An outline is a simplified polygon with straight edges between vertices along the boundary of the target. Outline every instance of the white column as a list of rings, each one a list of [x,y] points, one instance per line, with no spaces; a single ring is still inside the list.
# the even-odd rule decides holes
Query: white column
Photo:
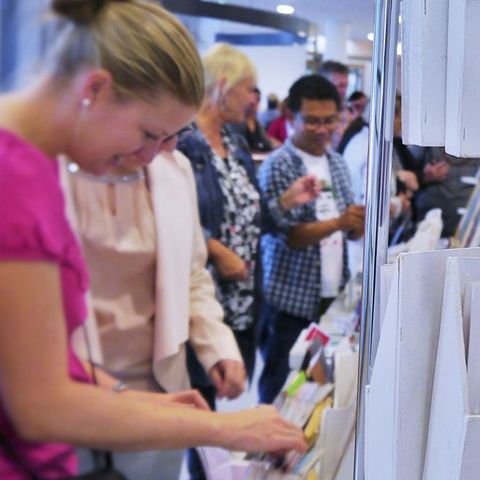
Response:
[[[347,63],[347,44],[349,36],[349,26],[343,23],[331,20],[327,20],[325,23],[325,31],[324,31],[326,42],[324,56],[324,60],[335,60],[343,63]]]

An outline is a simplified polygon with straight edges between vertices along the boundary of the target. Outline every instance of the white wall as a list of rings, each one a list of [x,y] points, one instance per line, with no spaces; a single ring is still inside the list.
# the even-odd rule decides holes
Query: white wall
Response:
[[[280,99],[285,98],[292,83],[307,71],[306,66],[311,54],[307,53],[307,45],[294,45],[292,46],[240,46],[236,47],[247,55],[256,66],[258,78],[258,86],[262,93],[262,108],[266,107],[266,98],[269,93],[275,93]],[[194,37],[201,54],[214,43],[215,35],[220,32],[249,33],[266,32],[265,27],[255,27],[237,23],[206,18],[191,17],[184,15],[180,17]],[[370,97],[372,43],[368,41],[353,41],[349,40],[346,45],[346,62],[350,65],[361,66],[363,70],[363,91]],[[317,46],[319,53],[324,53],[326,46],[326,40],[324,36],[318,36]]]
[[[247,46],[237,47],[249,57],[257,68],[258,80],[258,85],[262,93],[262,106],[264,106],[266,97],[269,93],[276,93],[280,99],[286,96],[289,88],[294,81],[306,72],[307,60],[309,56],[305,46],[295,45],[293,46]],[[371,42],[358,42],[348,41],[347,46],[347,61],[349,65],[361,66],[363,70],[363,92],[370,97],[371,81]],[[323,43],[319,42],[319,50],[321,54]]]
[[[289,88],[293,82],[301,76],[306,73],[307,55],[305,46],[295,45],[297,46],[243,46],[237,47],[249,57],[256,67],[258,79],[258,86],[262,93],[262,103],[264,106],[266,97],[270,93],[276,93],[281,100],[287,96]]]

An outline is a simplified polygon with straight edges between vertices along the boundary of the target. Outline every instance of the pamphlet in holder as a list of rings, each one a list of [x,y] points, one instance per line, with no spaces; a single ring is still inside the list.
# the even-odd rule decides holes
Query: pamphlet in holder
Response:
[[[475,362],[478,348],[478,343],[470,351],[467,374],[466,351],[464,339],[465,313],[464,302],[479,302],[480,295],[480,259],[452,258],[448,260],[443,297],[443,307],[436,363],[424,474],[424,480],[478,480],[480,470],[480,412],[474,410],[475,399],[478,395],[477,379],[480,374],[480,365]],[[470,331],[479,341],[478,332],[480,312],[471,306]]]
[[[392,282],[370,384],[367,388],[365,426],[365,479],[370,480],[418,480],[422,478],[427,440],[435,361],[440,326],[442,294],[444,285],[445,267],[448,257],[480,257],[480,249],[442,250],[401,254],[397,259],[396,268]]]
[[[320,461],[320,473],[319,477],[323,480],[351,480],[353,473],[353,469],[339,469],[347,453],[354,454],[348,449],[353,439],[356,407],[356,393],[358,358],[358,352],[340,352],[335,355],[335,379],[334,402],[333,408],[324,410],[317,447],[324,450],[324,454]],[[353,468],[353,455],[350,463]],[[340,474],[340,470],[345,473]]]

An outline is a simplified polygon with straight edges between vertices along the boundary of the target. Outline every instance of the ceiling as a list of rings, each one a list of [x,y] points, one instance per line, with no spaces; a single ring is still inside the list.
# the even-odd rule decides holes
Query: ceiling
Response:
[[[319,32],[321,35],[324,29],[324,25],[327,20],[340,22],[349,25],[350,39],[359,40],[364,40],[369,32],[373,32],[374,14],[374,8],[375,0],[219,0],[219,3],[225,3],[260,9],[274,12],[278,3],[289,4],[295,8],[295,16],[301,17],[317,24]]]

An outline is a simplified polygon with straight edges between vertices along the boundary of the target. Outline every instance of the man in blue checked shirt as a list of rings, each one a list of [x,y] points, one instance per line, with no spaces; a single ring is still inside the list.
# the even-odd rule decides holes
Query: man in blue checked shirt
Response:
[[[364,224],[364,206],[354,205],[347,166],[342,157],[327,147],[337,124],[340,101],[336,88],[326,78],[316,75],[300,77],[290,88],[287,107],[292,111],[294,133],[282,147],[272,153],[263,163],[258,174],[266,215],[266,232],[261,242],[264,277],[263,283],[265,300],[262,316],[264,339],[262,351],[265,363],[259,384],[260,402],[270,403],[280,391],[288,374],[288,354],[300,332],[312,321],[317,322],[345,284],[349,274],[345,238],[355,239],[363,236]],[[278,200],[283,192],[298,178],[307,174],[313,174],[322,181],[323,188],[316,200],[287,212],[283,210]]]

